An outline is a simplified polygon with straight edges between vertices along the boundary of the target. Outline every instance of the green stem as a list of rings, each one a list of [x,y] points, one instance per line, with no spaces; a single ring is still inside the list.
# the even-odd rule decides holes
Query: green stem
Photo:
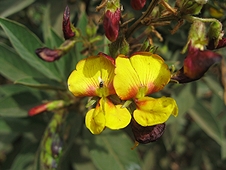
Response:
[[[217,19],[213,18],[201,18],[189,15],[186,15],[182,18],[191,23],[192,23],[197,20],[201,21],[202,22],[208,23],[213,22],[219,22]]]
[[[159,2],[161,0],[152,0],[152,1],[149,6],[148,8],[138,20],[127,30],[126,34],[125,36],[127,40],[131,35],[137,28],[141,27],[141,21],[146,17],[150,16],[150,15],[152,12],[154,8]]]

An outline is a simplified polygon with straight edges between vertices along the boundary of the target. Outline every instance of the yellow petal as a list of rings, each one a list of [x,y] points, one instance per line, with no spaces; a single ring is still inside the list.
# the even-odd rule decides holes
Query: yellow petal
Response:
[[[171,114],[175,116],[179,115],[178,114],[178,108],[176,103],[174,99],[169,97],[162,97],[157,99],[149,97],[142,97],[144,98],[137,99],[135,102],[137,106],[137,109],[134,111],[133,116],[134,118],[137,122],[138,123],[143,126],[151,126],[159,124],[166,122],[169,117]]]
[[[77,64],[76,69],[71,74],[68,79],[68,87],[71,92],[76,96],[97,96],[101,97],[110,95],[111,94],[115,94],[114,88],[113,88],[114,66],[110,60],[101,55],[99,56],[92,56],[86,59],[82,60]]]
[[[145,95],[153,93],[161,90],[170,80],[171,73],[170,72],[167,65],[165,64],[163,59],[159,56],[155,54],[148,52],[140,52],[136,53],[130,58],[131,64],[138,76],[141,83],[140,87],[146,86],[146,91],[140,91],[140,94],[137,94],[137,98],[144,97]]]
[[[92,109],[87,112],[85,120],[86,127],[91,131],[91,133],[95,134],[99,134],[104,130],[106,121],[105,120],[104,112],[103,112],[102,108],[101,108],[99,103],[98,103],[95,109]]]
[[[123,55],[119,55],[116,59],[116,64],[114,82],[114,87],[118,96],[123,100],[126,100],[135,97],[138,92],[140,84],[140,81],[138,76],[131,64],[129,58],[128,58]]]
[[[123,106],[121,105],[116,105],[116,106],[112,103],[106,98],[107,99],[102,99],[104,100],[104,104],[106,123],[106,127],[107,127],[114,130],[120,129],[125,127],[129,124],[131,119],[131,115],[129,111],[125,108],[120,108]]]

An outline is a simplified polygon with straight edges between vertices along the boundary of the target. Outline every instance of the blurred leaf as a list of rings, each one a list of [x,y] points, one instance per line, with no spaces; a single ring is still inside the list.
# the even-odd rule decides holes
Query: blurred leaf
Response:
[[[66,87],[61,84],[58,82],[57,81],[43,78],[38,78],[29,77],[21,79],[20,79],[14,82],[17,84],[20,84],[28,86],[33,87],[40,89],[47,89],[62,90],[66,90]]]
[[[7,35],[15,49],[21,57],[22,58],[26,61],[32,66],[38,70],[49,78],[57,80],[61,80],[56,69],[54,63],[48,63],[44,61],[37,57],[36,53],[35,55],[35,50],[43,46],[39,39],[29,30],[24,26],[20,24],[10,20],[2,18],[0,18],[0,24],[3,29]]]
[[[211,112],[214,113],[212,114],[216,116],[225,111],[226,107],[224,103],[220,97],[218,96],[220,95],[213,94],[212,100],[211,103]]]
[[[15,81],[15,80],[23,78],[32,76],[35,77],[45,77],[45,76],[31,66],[19,56],[14,51],[14,50],[9,47],[5,45],[0,43],[0,73],[10,80]]]
[[[204,131],[213,139],[220,145],[221,145],[221,130],[217,122],[215,117],[212,114],[209,109],[205,108],[201,102],[199,101],[197,101],[195,106],[194,107],[194,108],[189,110],[189,113],[194,120],[203,130]]]
[[[217,95],[222,99],[223,99],[223,91],[224,91],[222,86],[219,84],[219,79],[218,81],[216,77],[213,77],[209,75],[208,75],[206,76],[205,76],[202,78],[207,85],[211,90],[213,92]]]
[[[9,86],[5,85],[7,86],[0,86],[0,116],[9,117],[21,117],[28,116],[28,115],[27,111],[32,107],[39,104],[41,100],[46,99],[46,101],[49,97],[49,96],[42,92],[38,91],[38,90],[21,88],[19,85],[15,85]],[[6,91],[10,91],[11,89],[11,93]],[[50,95],[52,94],[50,93],[49,93]]]
[[[43,37],[45,45],[50,48],[53,48],[54,46],[57,47],[58,45],[52,43],[51,38],[51,34],[50,29],[51,31],[50,15],[50,4],[48,3],[44,9],[44,12],[42,22],[43,20],[42,27]]]
[[[64,129],[62,132],[62,138],[66,136],[68,137],[66,138],[64,138],[63,145],[63,149],[62,154],[59,161],[58,170],[67,169],[69,169],[71,162],[70,157],[72,157],[72,161],[73,160],[77,161],[75,160],[79,157],[79,153],[77,152],[72,153],[71,150],[73,147],[75,139],[78,138],[79,133],[80,133],[83,126],[84,117],[80,114],[75,112],[76,111],[69,111],[69,112],[65,121],[64,122],[63,127],[64,125]]]
[[[0,16],[2,17],[6,17],[11,15],[22,10],[24,8],[28,6],[37,0],[1,0],[0,3]]]
[[[32,165],[35,155],[36,151],[38,147],[38,143],[34,143],[28,138],[26,139],[25,137],[21,143],[20,149],[12,163],[11,166],[10,170],[32,170]]]
[[[111,131],[106,129],[102,134],[98,135],[93,135],[89,133],[91,132],[87,132],[88,147],[90,148],[90,156],[97,168],[101,170],[106,170],[106,166],[111,168],[111,170],[140,170],[141,168],[141,162],[138,155],[137,150],[131,150],[131,148],[134,145],[131,140],[123,131]]]
[[[77,26],[76,24],[76,26],[81,32],[82,36],[86,36],[86,27],[88,23],[87,15],[86,15],[84,11],[79,15]],[[76,52],[75,50],[76,54],[75,56],[76,58],[76,63],[82,59],[83,59],[88,56],[86,56],[82,54],[81,55],[81,51],[85,48],[84,47],[82,42],[77,42],[75,46],[76,48]]]
[[[173,93],[171,97],[175,99],[177,103],[179,111],[178,117],[183,117],[187,110],[191,108],[196,102],[196,88],[197,90],[196,83],[195,82],[186,84],[178,85],[174,85],[177,86],[176,89],[173,90]]]

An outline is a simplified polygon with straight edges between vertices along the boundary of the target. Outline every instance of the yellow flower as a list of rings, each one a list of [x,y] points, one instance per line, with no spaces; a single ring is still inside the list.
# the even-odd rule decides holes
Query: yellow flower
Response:
[[[144,96],[161,90],[170,80],[171,73],[170,72],[167,65],[165,64],[163,59],[158,55],[147,52],[140,52],[135,54],[129,58],[123,55],[118,56],[116,59],[116,65],[114,81],[114,87],[118,96],[123,100],[127,100],[133,98],[139,98]]]
[[[111,128],[109,129],[115,130],[120,129],[125,127],[129,124],[131,119],[131,115],[127,109],[126,108],[122,108],[121,109],[122,105],[117,105],[115,106],[109,99],[105,98],[101,98],[98,103],[95,109],[93,109],[89,110],[86,116],[86,121],[85,119],[86,126],[93,134],[97,134],[101,133],[104,129],[106,127]]]
[[[171,74],[167,66],[162,58],[158,55],[147,52],[140,52],[134,54],[129,58],[123,55],[117,56],[115,64],[116,64],[114,81],[113,82],[116,93],[122,100],[134,99],[135,104],[137,105],[137,109],[133,113],[134,118],[140,125],[145,126],[152,126],[158,124],[164,123],[172,113],[176,117],[178,113],[178,108],[175,100],[169,97],[164,97],[156,99],[149,97],[144,97],[147,95],[162,90],[166,84],[170,81]]]
[[[143,126],[151,126],[159,124],[161,124],[167,121],[167,120],[171,114],[175,116],[175,118],[178,114],[178,110],[177,105],[174,99],[169,97],[162,97],[157,99],[150,97],[141,97],[143,98],[136,99],[135,102],[137,106],[137,109],[134,111],[133,116],[134,118],[137,122],[138,123]]]
[[[77,64],[76,69],[71,74],[68,79],[68,87],[71,92],[76,96],[97,96],[101,98],[97,103],[96,107],[88,111],[86,117],[85,122],[87,127],[93,134],[97,134],[101,133],[104,129],[106,127],[114,130],[124,128],[129,124],[131,119],[131,115],[129,111],[125,108],[121,108],[123,105],[115,105],[107,98],[109,95],[116,94],[114,89],[113,84],[114,71],[115,67],[111,59],[107,56],[100,54],[97,56],[92,56],[86,59],[82,60]]]
[[[97,55],[99,56],[92,56],[82,60],[77,64],[76,69],[71,74],[68,79],[68,87],[71,92],[76,96],[94,96],[105,97],[115,93],[114,87],[113,86],[114,68],[115,68],[111,60],[106,57],[102,55]]]

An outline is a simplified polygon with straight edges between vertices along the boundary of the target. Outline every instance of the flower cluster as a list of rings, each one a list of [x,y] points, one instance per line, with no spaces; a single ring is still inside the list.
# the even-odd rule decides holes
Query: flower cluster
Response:
[[[162,0],[160,4],[169,11],[162,16],[172,14],[174,20],[175,16],[181,17],[180,21],[186,20],[192,23],[191,27],[189,31],[188,40],[184,50],[187,50],[187,55],[183,62],[183,66],[174,73],[171,73],[164,61],[159,55],[148,52],[137,52],[128,57],[123,54],[129,54],[130,50],[129,37],[144,20],[146,13],[140,18],[140,22],[136,22],[129,29],[123,28],[121,9],[119,0],[113,0],[111,1],[103,0],[97,10],[104,8],[103,25],[105,36],[112,42],[109,46],[109,51],[113,58],[105,54],[101,53],[95,56],[91,56],[78,62],[75,69],[70,75],[68,79],[68,89],[77,97],[82,97],[87,96],[93,99],[88,103],[89,107],[95,103],[95,107],[90,109],[86,114],[85,123],[90,132],[94,134],[100,134],[106,127],[113,130],[123,129],[130,124],[136,141],[142,143],[146,143],[154,141],[161,137],[165,129],[165,123],[171,115],[178,116],[178,108],[174,99],[170,97],[166,97],[154,98],[149,96],[160,91],[172,80],[181,83],[186,83],[200,79],[212,65],[220,61],[222,56],[212,51],[226,46],[226,38],[223,37],[222,25],[218,20],[212,19],[202,19],[192,16],[200,13],[203,6],[206,2],[205,0],[197,1],[187,1],[189,0],[176,1],[176,9],[172,8],[169,4]],[[50,49],[46,47],[37,49],[36,54],[42,59],[49,62],[55,61],[59,59],[71,49],[77,41],[83,39],[79,32],[70,21],[69,8],[66,7],[63,17],[63,30],[65,41],[59,48],[54,49]],[[47,103],[35,108],[28,113],[32,116],[44,111],[50,111],[56,108],[60,108],[69,105],[59,101],[55,103]],[[146,5],[146,0],[131,0],[130,2],[133,9],[140,10]],[[148,9],[152,9],[157,3],[157,1],[153,1]],[[179,22],[173,32],[177,31],[183,22]],[[207,33],[205,22],[211,23]],[[96,28],[94,31],[90,35],[96,35]],[[149,51],[147,47],[143,51]]]
[[[76,68],[69,77],[68,82],[69,90],[76,96],[92,96],[90,97],[98,96],[96,107],[88,111],[86,115],[85,123],[88,129],[94,134],[100,134],[106,126],[111,129],[120,129],[126,127],[132,120],[139,124],[140,126],[147,127],[153,126],[165,123],[171,114],[177,116],[178,112],[178,108],[175,100],[169,97],[162,97],[157,99],[149,96],[148,95],[159,91],[163,89],[165,85],[169,83],[171,75],[167,65],[166,65],[161,57],[155,54],[148,52],[140,52],[133,54],[130,58],[124,55],[120,55],[115,59],[101,53],[96,56],[92,56],[82,60],[77,64]],[[109,96],[117,95],[121,100],[121,104],[115,104]],[[127,106],[125,101],[130,101],[136,106],[134,110],[131,107]]]

